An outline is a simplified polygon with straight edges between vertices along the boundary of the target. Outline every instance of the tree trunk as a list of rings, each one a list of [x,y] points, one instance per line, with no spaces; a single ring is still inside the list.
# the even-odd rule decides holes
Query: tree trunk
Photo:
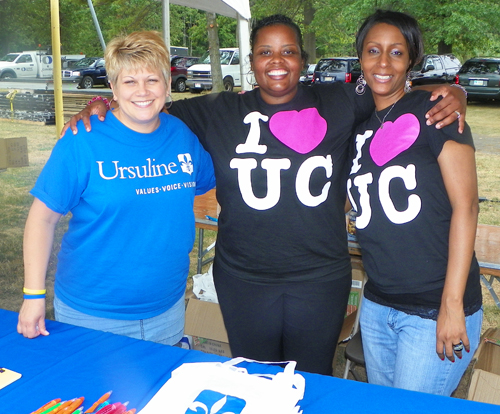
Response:
[[[308,55],[308,63],[316,63],[316,39],[314,30],[310,29],[309,27],[313,20],[314,19],[315,11],[312,0],[305,0],[303,4],[304,4],[304,48]]]
[[[451,54],[452,52],[452,45],[447,44],[443,41],[440,41],[438,44],[438,54],[442,55],[443,54]]]
[[[219,43],[218,32],[218,28],[216,20],[216,14],[207,12],[206,14],[207,18],[207,25],[208,39],[210,55],[211,68],[212,86],[212,92],[216,93],[224,90],[220,60]]]

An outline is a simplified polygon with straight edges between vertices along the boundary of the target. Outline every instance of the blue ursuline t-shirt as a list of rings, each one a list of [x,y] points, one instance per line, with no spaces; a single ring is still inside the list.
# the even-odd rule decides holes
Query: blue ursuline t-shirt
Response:
[[[63,237],[57,268],[55,283],[55,293],[63,302],[77,310],[95,316],[131,320],[156,316],[169,309],[184,294],[189,265],[189,255],[195,239],[195,228],[193,208],[194,197],[214,187],[215,181],[211,158],[186,125],[172,115],[160,114],[160,127],[152,133],[142,135],[121,124],[111,112],[102,123],[91,117],[92,131],[88,134],[80,124],[80,132],[74,136],[69,132],[55,146],[31,193],[53,210],[62,214],[72,213],[68,230]]]

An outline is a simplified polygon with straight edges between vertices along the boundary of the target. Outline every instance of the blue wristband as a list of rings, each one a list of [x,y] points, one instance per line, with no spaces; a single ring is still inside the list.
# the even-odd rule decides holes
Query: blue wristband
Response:
[[[47,296],[44,294],[40,294],[34,295],[28,294],[24,294],[24,299],[43,299]]]

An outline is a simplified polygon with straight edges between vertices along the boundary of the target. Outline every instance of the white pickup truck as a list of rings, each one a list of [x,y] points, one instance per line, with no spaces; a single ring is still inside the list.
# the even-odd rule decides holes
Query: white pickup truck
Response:
[[[234,86],[241,87],[241,82],[239,50],[238,48],[225,48],[220,50],[220,58],[224,89],[227,91],[232,91]],[[195,93],[201,92],[203,90],[212,89],[212,83],[210,57],[208,50],[200,59],[198,63],[190,67],[187,72],[187,79],[186,84],[189,88],[190,92]]]
[[[52,78],[53,74],[53,56],[48,54],[44,51],[23,51],[25,52],[9,53],[0,59],[0,80],[12,78]],[[61,57],[63,62],[68,62],[81,59],[85,55],[66,55]]]

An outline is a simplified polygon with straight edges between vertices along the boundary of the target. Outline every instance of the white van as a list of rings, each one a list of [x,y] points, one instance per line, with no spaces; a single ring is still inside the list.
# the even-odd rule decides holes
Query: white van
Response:
[[[224,48],[220,50],[220,56],[221,66],[224,88],[227,91],[232,91],[234,86],[241,87],[240,58],[238,48]],[[186,85],[192,93],[198,93],[203,90],[212,89],[212,82],[209,50],[200,59],[199,63],[192,66],[188,69]]]

